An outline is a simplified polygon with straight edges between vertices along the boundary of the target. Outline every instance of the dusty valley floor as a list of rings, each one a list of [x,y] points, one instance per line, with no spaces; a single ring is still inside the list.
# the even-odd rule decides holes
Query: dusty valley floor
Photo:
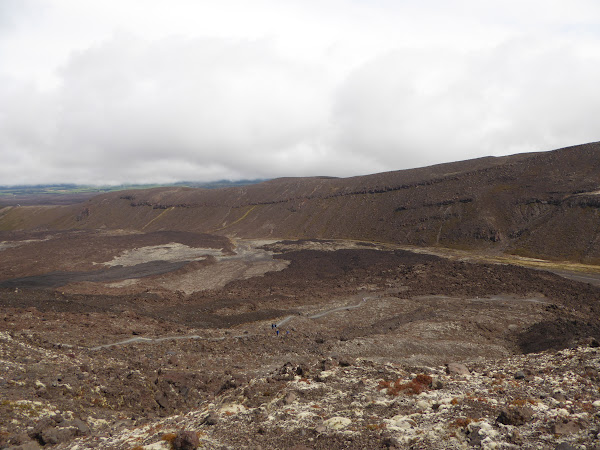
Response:
[[[600,335],[598,274],[561,272],[574,280],[549,271],[400,249],[389,245],[349,241],[322,241],[235,240],[220,236],[179,232],[76,231],[70,232],[2,233],[0,242],[0,448],[79,448],[152,449],[185,448],[187,440],[205,448],[532,448],[600,448]]]

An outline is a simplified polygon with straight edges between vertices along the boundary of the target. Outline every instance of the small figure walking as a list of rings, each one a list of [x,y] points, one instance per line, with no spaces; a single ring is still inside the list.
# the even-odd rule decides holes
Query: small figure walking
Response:
[[[279,336],[279,330],[276,330],[276,335]]]

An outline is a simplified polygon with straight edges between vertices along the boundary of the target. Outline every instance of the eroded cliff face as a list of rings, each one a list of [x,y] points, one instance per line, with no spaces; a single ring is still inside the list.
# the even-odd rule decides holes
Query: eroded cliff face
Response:
[[[143,231],[175,230],[213,233],[248,238],[329,238],[370,240],[422,246],[438,246],[515,253],[524,256],[597,263],[600,259],[600,144],[595,143],[548,152],[480,159],[416,169],[342,179],[320,177],[278,179],[251,186],[213,190],[182,188],[162,188],[139,191],[126,191],[101,195],[79,205],[44,207],[11,207],[0,210],[0,230],[45,228],[50,229],[129,229]]]

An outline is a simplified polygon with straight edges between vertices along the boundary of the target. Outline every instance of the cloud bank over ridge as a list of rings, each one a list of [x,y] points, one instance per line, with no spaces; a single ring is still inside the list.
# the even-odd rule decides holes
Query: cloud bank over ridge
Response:
[[[369,2],[333,0],[322,2],[253,2],[252,6],[232,0],[210,7],[180,0],[167,7],[162,2],[112,2],[62,1],[54,3],[6,1],[0,9],[0,67],[0,184],[64,182],[106,184],[323,175],[348,176],[482,156],[545,150],[599,139],[595,118],[600,114],[600,94],[595,86],[600,76],[600,12],[593,2],[577,1],[567,12],[556,2],[520,2],[519,14],[510,11],[511,2],[490,2],[485,9],[476,1],[458,1],[450,8],[441,2]]]

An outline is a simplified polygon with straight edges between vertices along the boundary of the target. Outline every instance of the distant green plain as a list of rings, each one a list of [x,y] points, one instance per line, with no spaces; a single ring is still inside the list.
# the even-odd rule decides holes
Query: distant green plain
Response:
[[[0,186],[0,196],[11,196],[38,195],[51,194],[53,195],[62,194],[99,193],[135,189],[147,189],[159,187],[189,187],[210,189],[239,186],[259,183],[266,180],[243,180],[235,181],[223,180],[203,183],[201,182],[183,182],[168,184],[129,184],[106,186],[80,185],[72,184],[27,185],[13,186]]]

